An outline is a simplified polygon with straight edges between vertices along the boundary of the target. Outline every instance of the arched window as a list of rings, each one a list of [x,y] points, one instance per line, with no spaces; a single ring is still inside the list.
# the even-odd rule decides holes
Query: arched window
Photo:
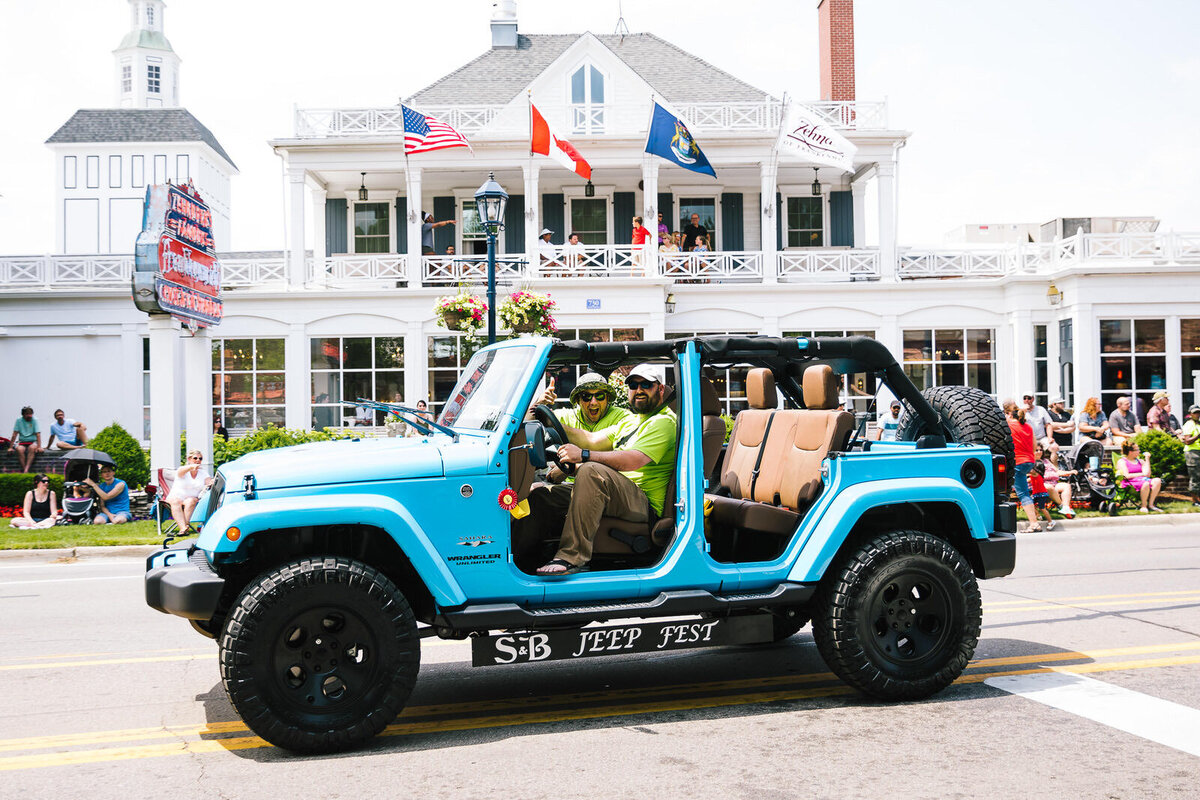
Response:
[[[570,83],[572,130],[578,134],[596,134],[604,132],[605,79],[602,73],[594,66],[586,64],[581,66],[572,74]]]

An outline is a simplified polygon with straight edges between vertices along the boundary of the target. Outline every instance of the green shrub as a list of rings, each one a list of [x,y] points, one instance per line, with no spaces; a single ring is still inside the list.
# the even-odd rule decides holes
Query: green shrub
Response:
[[[728,444],[734,424],[734,419],[730,414],[724,413],[720,415],[725,427],[725,433],[724,442]]]
[[[1152,474],[1167,481],[1184,472],[1186,466],[1182,442],[1175,437],[1160,430],[1151,429],[1133,437],[1143,455],[1149,458]]]
[[[264,427],[250,432],[244,436],[227,441],[222,437],[214,436],[213,443],[212,463],[217,467],[251,452],[314,442],[361,437],[361,432],[340,431],[329,427],[319,431],[282,428],[269,424]],[[188,448],[185,433],[181,436],[180,463],[182,464]]]
[[[117,423],[113,423],[88,440],[88,447],[106,453],[113,459],[117,478],[126,482],[130,489],[138,489],[149,483],[150,473],[149,460],[141,446],[128,432]]]
[[[0,473],[0,507],[23,507],[25,493],[34,487],[34,473]],[[51,490],[55,492],[60,508],[63,495],[63,476],[58,474],[48,474]]]
[[[614,390],[615,394],[612,403],[616,407],[628,410],[630,409],[628,398],[628,389],[625,383],[626,374],[619,370],[610,374],[607,381]]]

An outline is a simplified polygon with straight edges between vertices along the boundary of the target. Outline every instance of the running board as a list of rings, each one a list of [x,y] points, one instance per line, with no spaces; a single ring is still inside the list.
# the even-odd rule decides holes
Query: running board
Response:
[[[810,600],[817,585],[786,582],[764,591],[717,594],[701,590],[686,590],[663,592],[651,599],[527,608],[511,603],[468,605],[451,610],[442,610],[432,624],[458,630],[531,629],[578,625],[615,619],[697,615],[701,613],[724,613],[777,606],[802,606]]]

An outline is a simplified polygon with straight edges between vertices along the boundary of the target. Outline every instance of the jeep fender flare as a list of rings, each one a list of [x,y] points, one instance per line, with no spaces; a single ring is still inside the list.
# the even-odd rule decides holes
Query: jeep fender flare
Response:
[[[235,553],[242,544],[254,535],[275,529],[343,525],[360,525],[374,527],[386,532],[399,546],[439,606],[459,606],[467,601],[466,595],[440,557],[426,534],[406,508],[391,498],[377,494],[325,494],[260,499],[223,505],[204,526],[197,543],[198,547],[215,554]],[[237,541],[230,541],[224,534],[233,525],[241,531]]]
[[[977,500],[962,483],[951,479],[922,477],[873,481],[856,484],[835,492],[826,489],[827,503],[818,502],[815,527],[806,534],[802,531],[800,552],[788,576],[791,581],[816,583],[825,575],[836,554],[860,519],[874,508],[881,506],[925,502],[953,503],[961,511],[968,527],[968,535],[974,539],[986,539],[991,528],[991,520],[985,521],[980,512]]]

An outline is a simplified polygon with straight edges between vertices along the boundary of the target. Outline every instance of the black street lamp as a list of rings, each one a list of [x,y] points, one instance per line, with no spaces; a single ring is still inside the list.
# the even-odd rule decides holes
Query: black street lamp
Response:
[[[494,173],[489,173],[489,179],[475,192],[476,208],[487,237],[487,266],[488,344],[493,344],[496,339],[495,330],[496,299],[495,276],[496,254],[496,236],[502,224],[508,199],[507,193],[494,179]]]

